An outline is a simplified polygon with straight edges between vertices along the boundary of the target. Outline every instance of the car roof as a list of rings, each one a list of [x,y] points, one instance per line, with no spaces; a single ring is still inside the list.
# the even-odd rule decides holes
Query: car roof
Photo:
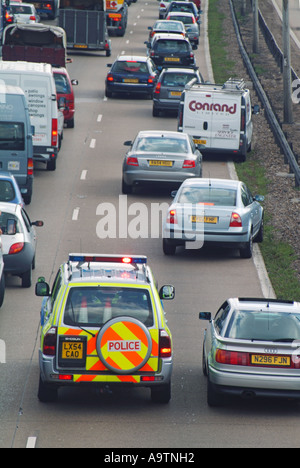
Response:
[[[196,187],[202,186],[221,187],[234,188],[236,189],[242,182],[238,180],[227,179],[201,178],[191,178],[185,180],[182,185],[187,186],[198,186]]]
[[[68,72],[66,68],[64,67],[53,67],[52,69],[54,73],[61,74],[69,75],[68,74]]]
[[[157,137],[173,137],[185,139],[187,138],[187,134],[183,132],[179,132],[166,130],[143,130],[138,133],[138,137],[152,137],[150,136]]]
[[[180,16],[191,17],[195,17],[193,13],[191,12],[172,11],[171,13],[170,11],[168,15],[171,17],[172,16]]]
[[[161,33],[159,34],[155,34],[154,38],[153,39],[155,42],[161,39],[179,40],[181,40],[187,42],[188,42],[188,39],[184,37],[180,34],[173,34],[165,33]]]
[[[0,212],[8,212],[13,214],[17,212],[20,208],[20,205],[15,203],[5,202],[0,202]]]
[[[231,298],[227,301],[235,308],[252,311],[254,310],[271,311],[277,311],[289,313],[293,312],[296,313],[300,313],[300,303],[295,301],[281,300],[277,299],[259,298]]]
[[[30,3],[16,2],[10,2],[10,6],[25,6],[34,7],[34,5]]]
[[[149,286],[149,280],[148,271],[146,267],[147,263],[147,256],[138,256],[91,254],[71,254],[69,256],[69,260],[66,264],[67,283],[94,283],[99,287],[99,279],[101,279],[101,284],[117,283],[128,284],[142,284]],[[123,263],[123,258],[131,259],[132,263]]]
[[[164,24],[169,25],[174,23],[176,24],[183,25],[183,23],[181,21],[177,20],[157,20],[154,25],[155,28],[155,25],[163,23],[161,24]]]
[[[120,61],[143,61],[145,62],[149,60],[149,57],[145,56],[126,55],[122,55],[117,58],[115,62]]]
[[[198,73],[198,71],[197,69],[189,68],[178,68],[172,67],[170,68],[164,68],[162,71],[162,73],[186,73],[193,74]]]

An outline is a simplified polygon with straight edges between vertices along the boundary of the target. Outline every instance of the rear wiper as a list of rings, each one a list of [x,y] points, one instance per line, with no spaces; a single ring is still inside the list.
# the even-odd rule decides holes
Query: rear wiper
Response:
[[[271,340],[274,342],[292,342],[296,340],[296,338],[278,338],[280,339]]]
[[[74,309],[73,307],[72,300],[70,300],[70,301],[72,312],[73,323],[82,330],[89,334],[94,338],[96,335],[91,332],[88,330],[87,330],[81,326],[79,324],[76,320],[75,317]]]

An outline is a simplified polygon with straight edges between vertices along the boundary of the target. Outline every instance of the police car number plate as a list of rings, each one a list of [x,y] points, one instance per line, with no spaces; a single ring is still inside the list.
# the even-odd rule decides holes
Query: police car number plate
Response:
[[[62,345],[62,359],[79,359],[79,360],[83,358],[83,342],[72,343],[70,342],[63,342]]]
[[[87,340],[87,336],[68,336],[64,335],[60,337],[59,344],[59,352],[58,359],[59,367],[85,367],[86,358]]]

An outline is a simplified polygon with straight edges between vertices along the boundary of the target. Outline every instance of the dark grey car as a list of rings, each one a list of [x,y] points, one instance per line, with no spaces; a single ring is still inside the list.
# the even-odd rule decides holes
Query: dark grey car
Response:
[[[168,110],[177,112],[179,107],[182,92],[186,86],[185,85],[193,79],[197,79],[197,83],[203,83],[204,81],[202,76],[197,69],[183,68],[165,68],[162,72],[157,83],[153,96],[153,116],[159,116],[160,111]]]

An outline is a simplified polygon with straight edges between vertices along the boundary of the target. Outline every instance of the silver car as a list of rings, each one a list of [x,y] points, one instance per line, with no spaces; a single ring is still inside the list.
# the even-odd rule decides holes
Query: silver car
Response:
[[[202,155],[189,135],[173,131],[140,131],[134,141],[127,141],[123,144],[131,147],[126,154],[123,164],[122,192],[125,194],[131,193],[134,186],[140,184],[157,182],[162,183],[180,184],[187,178],[197,177],[202,177]]]
[[[22,287],[26,288],[31,286],[32,278],[32,271],[35,267],[35,260],[37,240],[36,232],[34,226],[43,226],[43,222],[39,221],[31,222],[29,217],[25,210],[18,204],[0,202],[0,226],[2,233],[1,237],[2,241],[2,247],[4,263],[4,273],[16,276],[20,276],[22,281]]]
[[[253,197],[249,189],[243,182],[233,180],[204,178],[186,180],[180,187],[170,208],[163,229],[163,250],[166,255],[175,255],[177,245],[184,245],[188,248],[201,248],[205,244],[239,249],[242,258],[251,258],[253,250],[253,241],[263,242],[263,227],[264,211],[259,202],[263,201],[264,197],[258,195]]]
[[[217,406],[223,403],[225,395],[245,398],[264,397],[273,397],[300,398],[300,389],[299,385],[300,375],[300,303],[268,299],[252,299],[232,298],[223,303],[213,319],[210,312],[201,312],[198,317],[203,320],[208,320],[209,324],[204,336],[203,353],[203,374],[208,377],[207,388],[207,401],[210,406]]]
[[[186,34],[193,48],[193,49],[197,49],[197,47],[199,44],[200,29],[195,17],[192,13],[184,12],[177,12],[173,11],[175,12],[170,12],[167,16],[167,20],[171,20],[174,21],[174,20],[182,22],[185,26]]]
[[[13,23],[31,24],[37,23],[41,20],[40,19],[39,15],[38,15],[34,5],[28,3],[11,2],[9,8],[9,12],[13,17]]]

